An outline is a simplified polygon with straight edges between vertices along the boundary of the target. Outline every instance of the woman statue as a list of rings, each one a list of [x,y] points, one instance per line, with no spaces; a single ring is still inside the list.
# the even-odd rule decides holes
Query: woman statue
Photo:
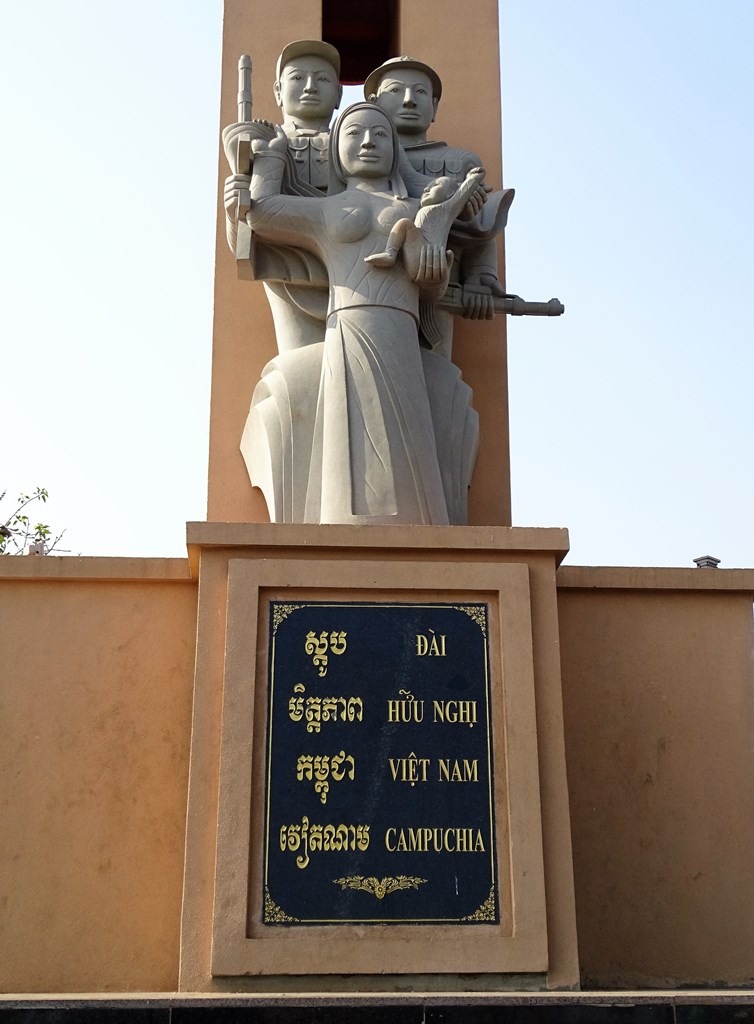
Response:
[[[257,239],[313,251],[325,264],[330,282],[328,316],[320,370],[316,354],[305,349],[280,355],[267,366],[254,396],[242,446],[253,483],[263,488],[272,520],[321,523],[440,524],[465,521],[466,493],[477,448],[477,419],[469,404],[470,391],[451,362],[420,349],[417,330],[420,295],[441,296],[449,276],[447,238],[422,243],[410,274],[403,256],[373,264],[367,257],[386,252],[391,231],[401,218],[415,219],[420,203],[407,197],[397,169],[400,151],[392,122],[380,106],[361,102],[346,109],[337,119],[330,138],[330,185],[326,198],[280,195],[288,143],[280,129],[274,139],[254,141],[249,223]]]

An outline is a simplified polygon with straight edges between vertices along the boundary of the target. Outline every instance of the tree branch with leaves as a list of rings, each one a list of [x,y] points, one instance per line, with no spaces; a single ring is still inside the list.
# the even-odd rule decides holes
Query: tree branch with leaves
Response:
[[[37,487],[32,494],[21,493],[17,500],[15,510],[5,522],[0,524],[0,555],[12,555],[31,554],[44,555],[52,553],[57,547],[65,531],[62,532],[53,538],[52,531],[48,524],[40,523],[33,524],[28,514],[28,507],[35,502],[47,503],[48,491],[44,488]],[[0,493],[0,503],[5,499],[7,491]]]

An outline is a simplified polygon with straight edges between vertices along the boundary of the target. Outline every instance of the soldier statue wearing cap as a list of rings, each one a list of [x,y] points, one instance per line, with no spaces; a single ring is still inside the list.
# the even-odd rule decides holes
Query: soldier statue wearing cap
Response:
[[[460,183],[470,170],[482,164],[480,158],[471,151],[451,146],[443,141],[428,141],[427,132],[434,120],[442,91],[442,83],[434,69],[419,60],[404,55],[386,61],[366,78],[364,96],[378,103],[392,118],[408,160],[416,171],[429,178],[445,175]],[[452,234],[450,243],[456,252],[459,279],[463,289],[463,315],[475,319],[490,318],[494,315],[494,297],[505,295],[497,274],[497,256],[494,235],[504,223],[505,212],[512,199],[512,191],[492,195],[478,218],[476,237],[470,224],[470,235],[463,246],[456,245]],[[449,356],[452,337],[452,317],[446,313],[443,326],[443,339],[434,347]]]
[[[340,57],[336,47],[321,40],[297,40],[287,45],[278,57],[274,87],[275,99],[283,114],[282,126],[288,138],[298,180],[324,193],[328,182],[328,156],[329,128],[333,113],[340,103],[342,88],[339,81]],[[234,144],[238,137],[247,133],[254,122],[240,121],[223,130],[223,143],[232,168],[234,160]],[[227,179],[230,186],[235,176]]]
[[[339,81],[340,57],[335,47],[322,40],[296,40],[284,48],[277,61],[274,94],[282,113],[282,128],[289,140],[289,189],[297,194],[325,195],[328,183],[328,153],[330,120],[341,99],[342,89]],[[255,246],[253,257],[255,278],[263,280],[275,324],[278,346],[281,351],[317,344],[323,339],[327,302],[327,280],[324,271],[314,259],[304,260],[310,271],[309,283],[293,282],[278,252],[268,246]],[[235,163],[237,139],[248,134],[257,138],[259,122],[240,121],[224,129],[223,142],[233,173],[226,181],[225,196],[228,243],[237,256],[237,207],[240,193],[249,187],[249,175],[241,173]],[[299,258],[297,269],[303,264]]]
[[[341,99],[342,89],[339,81],[340,69],[340,57],[335,47],[323,41],[311,40],[300,40],[285,46],[278,60],[274,88],[276,100],[283,113],[282,127],[288,138],[299,178],[323,192],[327,191],[329,130],[331,118]]]

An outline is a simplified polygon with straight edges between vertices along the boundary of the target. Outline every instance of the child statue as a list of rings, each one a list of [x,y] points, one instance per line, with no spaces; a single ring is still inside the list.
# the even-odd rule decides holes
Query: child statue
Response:
[[[409,277],[416,282],[423,277],[428,244],[433,247],[445,246],[451,226],[464,208],[470,195],[476,191],[484,179],[484,168],[476,167],[469,171],[460,186],[450,177],[442,176],[435,179],[426,186],[420,198],[420,207],[413,221],[407,218],[400,218],[391,229],[386,250],[364,258],[364,262],[383,268],[394,266],[399,252],[403,252],[403,260]],[[447,286],[447,278],[429,298],[436,301],[441,298]],[[446,254],[450,265],[453,260],[452,250],[447,250]]]

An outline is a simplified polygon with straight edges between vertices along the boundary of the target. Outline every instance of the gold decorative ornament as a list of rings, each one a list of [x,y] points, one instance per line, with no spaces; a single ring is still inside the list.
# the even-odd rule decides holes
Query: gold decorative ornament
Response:
[[[495,900],[494,887],[491,887],[490,892],[487,898],[474,913],[460,920],[467,921],[487,921],[494,922],[495,918]]]
[[[300,919],[291,916],[285,913],[275,902],[270,895],[269,890],[265,885],[264,900],[264,923],[287,923],[298,922]]]
[[[368,892],[374,895],[377,899],[381,900],[387,895],[398,890],[411,888],[418,889],[419,885],[425,883],[427,879],[405,876],[377,878],[373,876],[368,877],[360,876],[349,876],[333,880],[333,883],[341,885],[342,889],[353,889]]]
[[[463,612],[476,622],[486,637],[486,610],[485,606],[477,605],[459,605],[453,607],[458,610]]]
[[[304,606],[300,604],[275,604],[273,607],[273,636],[281,624],[292,612]]]

